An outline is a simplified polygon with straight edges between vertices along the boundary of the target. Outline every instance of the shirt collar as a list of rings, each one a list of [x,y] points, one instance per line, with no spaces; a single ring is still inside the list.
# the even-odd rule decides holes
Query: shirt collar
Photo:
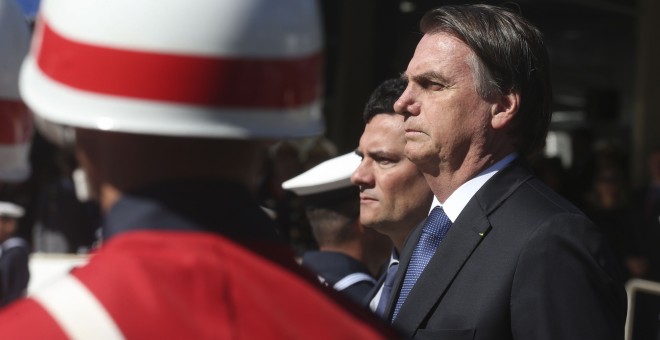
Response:
[[[396,249],[393,246],[390,259],[388,266],[388,268],[392,266],[392,265],[396,263],[397,265],[399,262],[399,255]]]
[[[453,223],[458,217],[461,212],[476,193],[487,181],[499,171],[508,165],[517,157],[517,153],[512,153],[502,159],[489,167],[462,185],[451,194],[443,204],[434,196],[430,211],[437,206],[441,206],[444,210],[448,217]]]

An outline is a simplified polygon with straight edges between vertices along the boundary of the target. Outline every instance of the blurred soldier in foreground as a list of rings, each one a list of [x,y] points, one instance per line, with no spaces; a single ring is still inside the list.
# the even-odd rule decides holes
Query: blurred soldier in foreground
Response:
[[[0,313],[2,338],[74,339],[199,339],[346,338],[369,339],[391,337],[364,314],[352,314],[327,296],[311,277],[304,278],[287,247],[277,242],[274,226],[250,194],[266,139],[305,136],[320,133],[321,36],[315,3],[307,0],[272,1],[268,0],[169,0],[165,1],[103,0],[42,1],[34,44],[21,72],[21,93],[44,129],[55,124],[74,127],[78,157],[96,193],[105,216],[102,246],[87,264],[28,299],[22,300]],[[60,130],[59,137],[72,136]]]
[[[364,228],[359,222],[359,190],[350,181],[350,176],[361,160],[353,152],[326,161],[283,183],[282,187],[295,193],[303,198],[307,215],[314,237],[318,244],[318,251],[308,251],[303,254],[302,264],[317,274],[322,282],[345,294],[357,302],[361,302],[377,282],[373,277],[387,258],[387,238],[370,229]]]

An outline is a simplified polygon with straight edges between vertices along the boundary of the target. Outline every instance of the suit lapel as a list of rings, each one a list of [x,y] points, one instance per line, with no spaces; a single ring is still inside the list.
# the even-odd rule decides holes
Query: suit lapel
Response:
[[[491,227],[487,217],[493,211],[523,183],[532,176],[525,166],[523,161],[517,160],[491,178],[472,198],[461,212],[408,296],[393,324],[398,329],[407,337],[412,337],[422,323],[442,297],[464,264],[482,240],[486,238]],[[400,291],[404,275],[409,263],[413,250],[421,235],[421,227],[418,227],[407,242],[404,248],[399,269],[394,287],[396,294],[392,294],[388,308],[390,318]]]
[[[371,302],[380,290],[384,282],[386,274],[386,270],[379,278],[375,285],[370,290],[362,301],[364,306],[369,307]]]
[[[421,231],[425,221],[421,221],[413,230],[407,238],[405,242],[399,258],[399,266],[394,280],[391,294],[385,310],[386,319],[391,320],[392,315],[403,281],[405,273],[405,269],[408,267],[412,253],[421,236]]]
[[[467,259],[480,242],[486,236],[490,226],[486,216],[476,203],[471,201],[465,208],[450,230],[409,294],[393,324],[397,328],[404,332],[404,336],[411,336],[441,297],[447,289]]]

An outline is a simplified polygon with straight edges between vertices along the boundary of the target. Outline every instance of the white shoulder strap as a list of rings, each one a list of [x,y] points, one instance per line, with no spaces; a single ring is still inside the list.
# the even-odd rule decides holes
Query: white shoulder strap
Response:
[[[113,340],[124,339],[123,334],[106,310],[87,287],[72,275],[67,275],[50,286],[32,296],[55,320],[70,339],[77,340],[96,339]]]
[[[27,247],[27,243],[24,239],[16,237],[14,237],[7,239],[3,244],[3,248],[5,249],[9,249],[17,247]]]
[[[27,242],[21,238],[16,237],[12,237],[3,242],[0,246],[0,257],[2,253],[2,252],[17,247],[27,247]]]
[[[367,281],[375,284],[377,281],[369,275],[365,273],[357,272],[359,273],[353,273],[346,276],[337,282],[333,287],[336,291],[341,291],[359,282]]]

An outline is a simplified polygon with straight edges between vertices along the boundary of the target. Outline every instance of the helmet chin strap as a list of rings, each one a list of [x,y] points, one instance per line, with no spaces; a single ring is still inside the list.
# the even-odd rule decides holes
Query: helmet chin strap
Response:
[[[88,177],[84,169],[79,167],[73,171],[72,176],[75,192],[77,199],[81,202],[87,202],[92,199],[91,194],[90,185]]]

